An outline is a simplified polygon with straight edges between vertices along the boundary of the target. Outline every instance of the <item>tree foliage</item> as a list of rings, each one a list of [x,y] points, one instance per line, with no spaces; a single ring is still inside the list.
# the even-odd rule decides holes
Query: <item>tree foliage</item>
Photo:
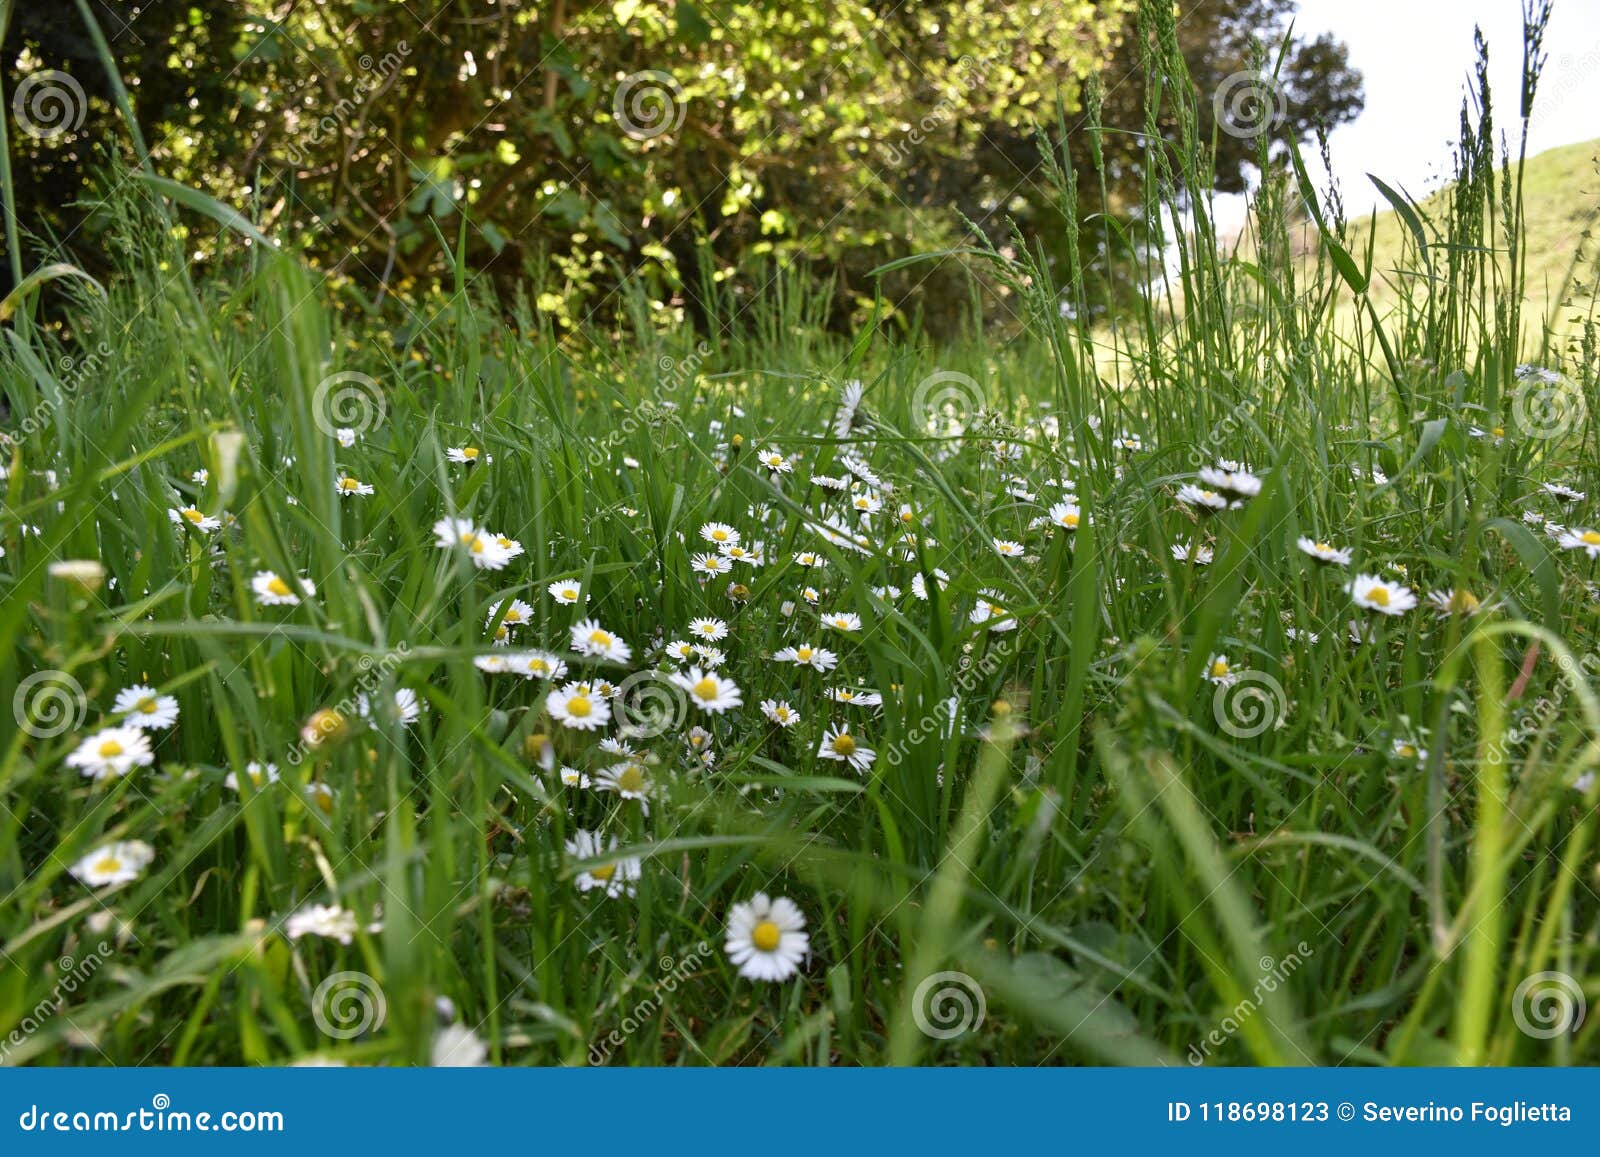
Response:
[[[1060,234],[1059,208],[1043,198],[1034,133],[1039,123],[1081,126],[1088,85],[1104,93],[1104,156],[1113,212],[1131,211],[1146,161],[1137,0],[939,0],[918,4],[688,0],[483,0],[476,4],[347,0],[185,0],[134,8],[97,0],[90,4],[125,75],[160,172],[205,189],[252,215],[357,295],[420,294],[448,280],[452,254],[499,282],[534,272],[540,310],[564,326],[614,306],[617,280],[636,274],[669,319],[707,310],[710,295],[732,310],[782,267],[834,282],[839,322],[875,291],[870,269],[904,255],[960,246],[969,221],[999,241],[1010,217],[1029,218],[1042,237]],[[36,232],[82,238],[96,231],[89,182],[114,178],[120,134],[102,74],[75,6],[17,8],[4,43],[7,100],[26,76],[51,68],[71,74],[88,100],[78,130],[42,138],[13,130],[20,219]],[[1277,40],[1292,0],[1221,0],[1196,6],[1177,23],[1203,110],[1220,78],[1245,66],[1256,37]],[[1296,135],[1359,109],[1359,84],[1336,43],[1293,43],[1282,71]],[[954,269],[922,265],[886,279],[890,299],[947,330],[966,309]],[[1241,188],[1253,157],[1245,142],[1219,139],[1217,187]],[[1069,161],[1083,170],[1084,212],[1101,207],[1088,151],[1073,134]],[[193,247],[202,260],[222,257],[200,236]]]

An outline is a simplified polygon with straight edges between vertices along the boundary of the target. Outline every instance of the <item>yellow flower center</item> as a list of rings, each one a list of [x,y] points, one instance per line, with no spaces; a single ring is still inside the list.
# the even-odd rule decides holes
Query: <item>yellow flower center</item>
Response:
[[[1221,678],[1226,676],[1229,671],[1229,664],[1224,660],[1215,660],[1211,665],[1211,673],[1214,678]]]
[[[852,737],[847,733],[841,733],[834,738],[832,746],[836,754],[848,757],[856,752],[856,744]]]
[[[354,491],[359,489],[361,484],[356,478],[346,476],[340,479],[339,486],[341,490],[347,491]]]
[[[845,702],[854,701],[854,693],[847,689],[841,689],[838,693],[838,700]]]
[[[1480,604],[1480,600],[1470,592],[1465,590],[1453,592],[1449,601],[1449,609],[1457,613],[1470,613],[1478,608]]]
[[[1409,744],[1400,744],[1397,749],[1397,753],[1401,756],[1407,758],[1411,758],[1417,756],[1417,751],[1415,747]]]
[[[1330,544],[1325,542],[1317,542],[1315,545],[1315,550],[1320,553],[1326,553],[1331,551],[1332,549]]]
[[[1064,515],[1062,521],[1063,526],[1069,529],[1076,529],[1080,523],[1080,515],[1075,512],[1069,512]]]
[[[203,521],[204,517],[203,513],[193,508],[186,508],[181,512],[183,518],[192,523],[197,524]]]
[[[1496,438],[1503,438],[1505,434],[1504,428],[1500,426],[1496,426],[1491,430],[1491,434]]]
[[[113,874],[119,872],[122,866],[120,860],[114,856],[108,855],[96,862],[94,868],[98,873],[107,874]]]
[[[587,697],[580,695],[574,697],[567,702],[567,713],[578,718],[584,718],[590,715],[592,711],[592,703]]]
[[[274,595],[282,597],[292,595],[291,589],[285,581],[281,577],[273,576],[266,585],[267,590]]]
[[[710,537],[713,541],[720,542],[724,542],[728,540],[728,536],[727,532],[720,530],[713,530]]]
[[[106,740],[99,745],[97,753],[100,758],[107,759],[118,757],[124,754],[124,747],[117,740]]]
[[[463,456],[470,460],[476,460],[479,456],[480,452],[477,448],[471,447],[465,447],[462,451]]]
[[[789,719],[791,713],[786,707],[777,707],[774,712],[775,717],[780,721],[785,721]]]
[[[692,693],[699,699],[706,701],[716,699],[718,692],[718,684],[711,676],[702,679],[693,686]]]
[[[509,629],[503,624],[496,628],[494,636],[496,640],[503,640],[509,638]]]
[[[1387,607],[1390,603],[1390,593],[1386,587],[1376,585],[1369,588],[1365,595],[1368,601],[1380,607]]]
[[[265,776],[263,771],[259,769],[247,770],[246,775],[254,786],[258,787],[262,786]]]
[[[591,633],[589,640],[592,644],[599,646],[609,646],[612,641],[612,637],[607,633],[603,631],[596,631]]]
[[[629,764],[617,777],[616,781],[619,791],[641,793],[646,785],[643,773],[636,765]]]
[[[138,701],[136,708],[140,713],[151,715],[156,713],[158,706],[156,699],[152,697],[147,696]]]
[[[541,658],[534,657],[528,661],[528,670],[533,673],[543,674],[550,670],[549,664]]]
[[[797,648],[796,657],[803,662],[809,662],[813,655],[813,651],[809,646]]]
[[[608,881],[616,872],[616,864],[606,864],[589,869],[589,875],[597,880],[604,881]]]
[[[1600,532],[1592,531],[1586,531],[1580,536],[1582,541],[1588,545],[1600,545]]]
[[[312,802],[325,814],[331,815],[333,808],[334,801],[332,792],[322,784],[313,784],[311,792]]]
[[[563,598],[567,600],[574,601],[578,598],[579,592],[574,588],[568,587],[563,589],[561,593]]]
[[[769,920],[764,920],[757,924],[751,934],[752,944],[759,950],[765,952],[772,952],[776,950],[781,940],[781,932],[775,923]]]
[[[503,548],[509,549],[513,544],[513,540],[503,535],[496,535],[496,543]]]

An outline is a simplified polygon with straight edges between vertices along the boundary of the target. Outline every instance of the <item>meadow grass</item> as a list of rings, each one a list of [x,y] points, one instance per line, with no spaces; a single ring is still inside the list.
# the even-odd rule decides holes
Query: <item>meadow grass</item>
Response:
[[[662,329],[631,286],[614,323],[559,336],[526,305],[488,300],[467,268],[435,303],[355,311],[229,210],[143,175],[111,201],[122,270],[101,292],[58,270],[14,295],[0,370],[9,415],[0,570],[0,691],[18,714],[0,752],[0,1021],[8,1064],[427,1063],[469,1030],[497,1064],[1569,1063],[1597,1058],[1596,1022],[1570,1013],[1596,983],[1594,562],[1579,533],[1595,524],[1594,331],[1555,347],[1523,320],[1519,202],[1485,123],[1462,145],[1457,200],[1403,255],[1426,292],[1331,327],[1336,299],[1374,276],[1332,204],[1316,202],[1320,257],[1307,266],[1292,251],[1296,179],[1268,180],[1254,205],[1252,259],[1221,255],[1201,204],[1171,266],[1103,240],[1153,291],[1113,327],[1091,326],[1080,269],[1060,286],[1028,244],[976,253],[1010,289],[1016,339],[939,346],[887,325],[832,335],[818,293],[781,278],[760,300],[710,299],[705,326]],[[792,898],[805,918],[810,953],[783,982],[749,980],[723,952],[731,912],[758,893]],[[131,684],[177,699],[177,723],[150,731],[152,762],[96,781],[65,762],[120,719],[112,700]],[[705,662],[668,653],[697,617],[724,621],[719,675],[738,685],[743,705],[712,713],[670,674]],[[1206,170],[1191,115],[1151,172],[1149,206],[1174,208]],[[233,275],[191,283],[162,215],[216,232],[240,255]],[[1237,503],[1215,511],[1176,496],[1221,459],[1250,465]],[[610,700],[606,730],[565,726],[548,697],[579,679]],[[763,558],[708,577],[695,567],[716,522]],[[574,651],[570,629],[589,618],[632,649],[626,662]],[[865,769],[818,755],[839,724],[877,756]],[[490,669],[538,649],[570,668],[555,681]],[[1361,573],[1422,600],[1402,615],[1375,611]],[[498,570],[474,565],[490,530],[525,548]],[[775,657],[802,642],[838,653],[827,673]],[[97,852],[120,840],[125,868],[117,883],[94,884]],[[1147,64],[1180,92],[1181,61],[1158,43]],[[1318,563],[1300,538],[1349,550],[1348,562]],[[800,720],[782,728],[757,707],[784,700]],[[869,707],[827,697],[838,687],[883,696]],[[1045,147],[1093,148],[1093,126]],[[1069,205],[1071,166],[1051,166]]]

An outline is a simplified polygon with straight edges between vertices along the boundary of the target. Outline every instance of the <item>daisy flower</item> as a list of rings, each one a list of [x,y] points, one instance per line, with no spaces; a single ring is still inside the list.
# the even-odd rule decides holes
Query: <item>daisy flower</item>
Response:
[[[742,704],[742,692],[735,683],[698,667],[691,667],[687,673],[676,672],[669,676],[671,682],[688,693],[690,702],[700,709],[717,715]]]
[[[694,644],[686,640],[674,640],[667,643],[664,650],[668,657],[680,662],[686,662],[692,660],[696,654],[696,648]]]
[[[351,475],[340,475],[336,481],[336,491],[341,498],[357,496],[369,496],[375,493],[375,489],[371,485],[363,483]]]
[[[507,559],[513,559],[525,553],[525,549],[521,542],[502,533],[488,532],[495,544],[503,550]]]
[[[771,472],[775,474],[787,474],[792,472],[792,466],[775,448],[769,448],[758,453],[757,458],[759,462]]]
[[[1016,629],[1018,620],[998,601],[1000,597],[998,593],[990,590],[983,590],[974,608],[969,614],[969,622],[976,624],[988,623],[990,632],[999,633]]]
[[[564,765],[559,770],[559,778],[563,786],[584,789],[590,788],[592,784],[590,777],[579,769]]]
[[[284,922],[284,931],[289,940],[298,940],[307,934],[335,940],[344,945],[352,943],[354,934],[359,930],[359,922],[353,913],[336,905],[323,905],[317,904],[301,909],[290,915]]]
[[[822,475],[813,475],[810,479],[811,483],[824,489],[836,491],[842,491],[848,489],[848,482],[845,478]]]
[[[1225,687],[1237,682],[1239,675],[1230,664],[1226,655],[1219,653],[1209,659],[1203,676],[1206,681],[1216,685]]]
[[[341,447],[346,448],[353,447],[358,438],[357,432],[353,429],[349,428],[337,428],[334,432],[335,440]]]
[[[441,519],[433,525],[437,545],[442,549],[464,548],[476,569],[501,570],[509,561],[511,556],[507,549],[493,536],[468,519]]]
[[[1024,547],[1015,541],[999,539],[994,539],[993,545],[996,552],[1002,557],[1021,557],[1024,553]]]
[[[833,433],[836,438],[844,438],[849,435],[858,409],[864,393],[864,388],[860,380],[851,380],[844,384],[840,392],[840,401],[833,423]]]
[[[807,586],[802,589],[801,594],[802,599],[809,605],[814,607],[818,605],[821,596],[817,588]]]
[[[1468,590],[1451,588],[1447,590],[1430,592],[1427,597],[1429,602],[1439,617],[1448,617],[1454,614],[1469,616],[1481,610],[1481,601]]]
[[[854,633],[860,631],[862,627],[862,622],[858,614],[851,612],[835,612],[822,616],[823,624],[844,633]]]
[[[1225,461],[1217,467],[1206,467],[1198,470],[1197,479],[1203,487],[1213,490],[1233,500],[1242,500],[1254,497],[1259,494],[1262,487],[1262,480],[1237,464]]]
[[[551,583],[547,589],[550,596],[559,603],[571,605],[588,599],[583,594],[581,584],[573,580],[564,580]]]
[[[806,921],[798,906],[786,897],[771,899],[764,893],[757,893],[750,901],[736,904],[730,910],[725,949],[730,961],[738,967],[739,975],[747,979],[779,982],[796,974],[809,952],[809,937],[805,931]]]
[[[596,783],[597,790],[614,792],[624,799],[640,801],[647,804],[651,789],[644,767],[637,759],[630,759],[609,767],[597,774]]]
[[[505,673],[510,669],[507,657],[503,655],[480,655],[473,658],[473,665],[485,673],[496,674]]]
[[[691,567],[697,573],[712,577],[728,573],[732,570],[732,562],[720,555],[701,553],[693,556]]]
[[[600,888],[609,899],[634,894],[641,869],[638,858],[625,858],[585,869],[575,876],[575,884],[581,893]],[[618,841],[614,835],[605,843],[598,834],[579,828],[571,839],[564,842],[568,856],[579,861],[596,858],[618,846]]]
[[[929,596],[926,576],[920,572],[912,576],[911,583],[911,591],[918,600],[927,601]],[[933,568],[933,575],[938,589],[942,590],[946,588],[950,580],[948,573],[939,568]]]
[[[1079,528],[1082,518],[1080,509],[1077,505],[1067,502],[1060,502],[1051,506],[1048,512],[1048,517],[1051,524],[1071,532],[1075,531]]]
[[[1184,542],[1171,544],[1170,549],[1171,555],[1176,561],[1192,563],[1198,566],[1210,565],[1214,559],[1214,553],[1212,547],[1202,544],[1197,545],[1190,541],[1186,540]]]
[[[1214,490],[1202,489],[1192,484],[1186,483],[1179,488],[1176,497],[1179,502],[1197,509],[1201,514],[1207,514],[1228,509],[1230,504],[1228,499]]]
[[[179,713],[179,704],[175,697],[158,693],[154,688],[144,685],[133,685],[119,692],[113,703],[113,714],[122,716],[125,726],[150,730],[161,730],[171,727],[177,720]]]
[[[420,717],[422,706],[416,691],[410,688],[398,688],[393,695],[393,704],[397,721],[403,726],[409,726],[415,723]],[[367,693],[361,693],[356,700],[357,712],[361,717],[370,719],[372,715],[372,705]]]
[[[546,696],[545,707],[551,716],[566,727],[576,730],[595,730],[605,726],[611,718],[610,704],[595,693],[588,683],[572,682],[552,691]]]
[[[1302,536],[1297,539],[1297,547],[1316,562],[1323,565],[1347,566],[1351,560],[1351,551],[1346,548],[1336,548],[1327,543]]]
[[[820,757],[846,763],[859,772],[865,772],[876,759],[875,752],[858,741],[850,732],[848,724],[831,726],[825,734],[818,751]]]
[[[1544,492],[1563,502],[1573,503],[1586,499],[1586,493],[1572,488],[1564,484],[1558,483],[1544,483],[1541,488]]]
[[[807,642],[798,645],[786,647],[775,653],[774,660],[780,662],[791,662],[799,665],[810,666],[816,670],[824,672],[830,670],[838,664],[837,654],[828,649],[814,647]]]
[[[169,520],[177,525],[188,525],[201,532],[212,532],[220,528],[221,524],[217,518],[205,514],[192,505],[180,508],[168,508]]]
[[[741,537],[739,532],[727,524],[716,522],[710,522],[701,526],[699,532],[702,539],[715,545],[734,544],[738,543]]]
[[[332,816],[337,798],[337,794],[333,788],[320,781],[314,781],[304,786],[303,793],[307,804],[313,807],[325,817]]]
[[[1344,587],[1359,607],[1392,616],[1402,614],[1414,608],[1417,604],[1416,596],[1409,588],[1368,574],[1358,574],[1356,578]]]
[[[699,658],[702,666],[709,668],[718,668],[726,662],[726,656],[721,649],[705,644],[693,644],[694,655]]]
[[[563,678],[567,671],[567,663],[560,657],[542,649],[506,655],[506,670],[523,676],[528,679],[540,679],[551,681]]]
[[[308,597],[314,595],[315,587],[309,580],[302,578],[296,580],[301,592],[297,594],[293,586],[274,571],[266,570],[256,573],[250,582],[258,605],[265,606],[279,605],[296,606],[301,602],[301,594]]]
[[[808,568],[826,567],[826,558],[812,551],[799,551],[794,556],[794,560],[797,565]]]
[[[852,508],[859,513],[866,515],[874,514],[880,512],[883,504],[879,497],[869,492],[864,492],[854,496],[851,501]]]
[[[1410,740],[1396,738],[1393,742],[1391,752],[1395,758],[1420,764],[1426,762],[1428,754],[1426,750]]]
[[[570,628],[571,649],[581,654],[602,658],[615,662],[627,662],[632,656],[631,648],[619,638],[602,628],[596,620],[586,619]]]
[[[728,637],[728,626],[723,620],[712,618],[697,618],[690,621],[688,628],[690,634],[703,641],[715,642]]]
[[[838,687],[827,691],[826,696],[833,701],[863,707],[874,707],[881,706],[883,701],[882,696],[877,692],[846,687]]]
[[[800,721],[800,714],[785,701],[767,699],[760,702],[760,710],[767,719],[781,728],[790,728]]]
[[[124,776],[137,766],[150,766],[155,760],[147,735],[137,727],[122,726],[104,729],[85,739],[66,759],[67,766],[78,768],[83,776],[97,782]]]
[[[1558,545],[1567,550],[1584,550],[1591,559],[1600,557],[1600,532],[1586,529],[1563,530],[1556,538]]]
[[[268,786],[279,781],[279,773],[275,764],[269,762],[264,764],[258,761],[249,761],[246,765],[242,777],[250,782],[254,791],[259,791]],[[239,773],[230,771],[224,779],[223,785],[230,790],[241,793],[241,778]]]
[[[521,599],[511,599],[509,604],[497,601],[488,610],[485,626],[491,625],[499,618],[502,625],[514,628],[529,623],[533,615],[533,608]],[[504,607],[504,617],[500,617]]]
[[[154,858],[154,849],[142,840],[115,842],[92,851],[69,868],[70,875],[91,888],[128,883],[138,878]]]
[[[760,566],[763,560],[758,552],[744,547],[739,544],[727,544],[719,548],[720,556],[735,562],[744,562],[753,566]]]
[[[475,465],[480,462],[487,463],[492,462],[492,457],[483,455],[479,448],[470,446],[464,447],[451,447],[446,449],[446,458],[453,463],[471,465]]]

